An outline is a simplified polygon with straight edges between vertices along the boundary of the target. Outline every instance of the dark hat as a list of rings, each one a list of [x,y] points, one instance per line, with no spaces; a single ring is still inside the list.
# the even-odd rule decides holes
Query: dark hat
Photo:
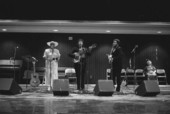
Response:
[[[147,61],[153,62],[149,59],[146,59],[146,62],[149,62]]]
[[[120,40],[118,39],[114,39],[113,42],[115,41],[119,44],[120,44]]]
[[[78,42],[80,41],[84,42],[84,40],[83,39],[79,39]]]

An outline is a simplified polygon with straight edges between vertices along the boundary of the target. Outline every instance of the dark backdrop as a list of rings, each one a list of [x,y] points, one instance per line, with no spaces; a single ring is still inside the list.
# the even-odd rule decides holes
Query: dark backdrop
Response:
[[[19,46],[17,50],[16,59],[22,59],[22,56],[29,55],[36,57],[38,61],[36,65],[38,67],[44,67],[44,59],[42,58],[44,51],[47,47],[46,42],[53,40],[58,42],[59,44],[57,48],[59,49],[61,54],[61,58],[59,62],[59,67],[73,67],[73,64],[71,58],[69,58],[67,54],[71,52],[72,48],[77,44],[77,40],[80,38],[84,39],[85,43],[85,46],[89,46],[92,44],[96,43],[97,47],[93,50],[91,56],[87,59],[87,63],[86,82],[89,83],[94,83],[98,79],[106,79],[106,69],[110,67],[108,61],[106,54],[110,52],[111,45],[114,38],[119,38],[121,41],[121,46],[123,49],[124,55],[123,64],[123,68],[126,68],[130,66],[129,59],[133,60],[132,61],[132,67],[134,66],[133,57],[134,53],[131,53],[132,49],[138,44],[138,48],[136,48],[136,65],[135,63],[136,68],[144,68],[145,66],[146,59],[151,59],[154,65],[158,68],[162,68],[166,70],[168,79],[168,82],[170,82],[169,73],[169,55],[170,49],[169,51],[170,46],[168,40],[169,36],[165,35],[123,35],[115,34],[117,35],[107,34],[69,34],[39,33],[0,33],[0,59],[8,59],[14,55],[14,47]],[[69,40],[69,36],[73,38],[73,40]],[[23,67],[27,65],[24,61]]]
[[[3,19],[8,19],[29,20],[36,20],[34,19],[41,20],[94,20],[104,20],[135,21],[166,21],[170,22],[170,15],[169,10],[170,12],[169,2],[164,0],[165,1],[159,0],[106,0],[49,0],[31,0],[27,1],[19,0],[1,0],[0,3],[0,18]]]

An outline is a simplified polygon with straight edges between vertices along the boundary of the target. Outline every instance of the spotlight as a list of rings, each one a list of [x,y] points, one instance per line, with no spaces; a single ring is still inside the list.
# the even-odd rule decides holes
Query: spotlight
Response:
[[[2,31],[7,31],[7,29],[2,29]]]
[[[69,40],[73,40],[73,37],[69,36],[68,39]]]
[[[112,32],[110,30],[106,30],[107,34],[108,33]]]
[[[52,30],[55,32],[58,32],[58,30],[56,29]]]
[[[161,31],[157,31],[158,34],[161,34],[163,32]]]

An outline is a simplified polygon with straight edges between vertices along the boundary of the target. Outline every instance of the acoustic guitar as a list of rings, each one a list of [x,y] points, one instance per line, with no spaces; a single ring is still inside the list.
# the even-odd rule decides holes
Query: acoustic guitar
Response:
[[[31,63],[33,63],[33,73],[31,73],[31,77],[30,84],[32,87],[38,87],[40,83],[39,75],[40,74],[36,73],[35,68],[35,64],[36,62],[35,61]]]
[[[90,46],[89,45],[88,49],[82,48],[83,49],[78,52],[76,52],[74,53],[75,57],[73,60],[74,63],[76,63],[80,62],[83,57],[84,57],[86,52],[87,52],[87,50],[91,49],[96,48],[96,44],[94,44]]]
[[[146,73],[148,80],[157,80],[157,77],[156,70],[152,70],[150,71],[149,71]]]
[[[122,79],[121,84],[121,88],[123,86],[124,87],[128,85],[127,80],[127,75],[125,73],[125,77]]]

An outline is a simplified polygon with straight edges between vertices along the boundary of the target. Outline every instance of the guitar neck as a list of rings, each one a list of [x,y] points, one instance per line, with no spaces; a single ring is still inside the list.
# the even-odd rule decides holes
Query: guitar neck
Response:
[[[35,62],[33,62],[33,72],[35,75]]]

